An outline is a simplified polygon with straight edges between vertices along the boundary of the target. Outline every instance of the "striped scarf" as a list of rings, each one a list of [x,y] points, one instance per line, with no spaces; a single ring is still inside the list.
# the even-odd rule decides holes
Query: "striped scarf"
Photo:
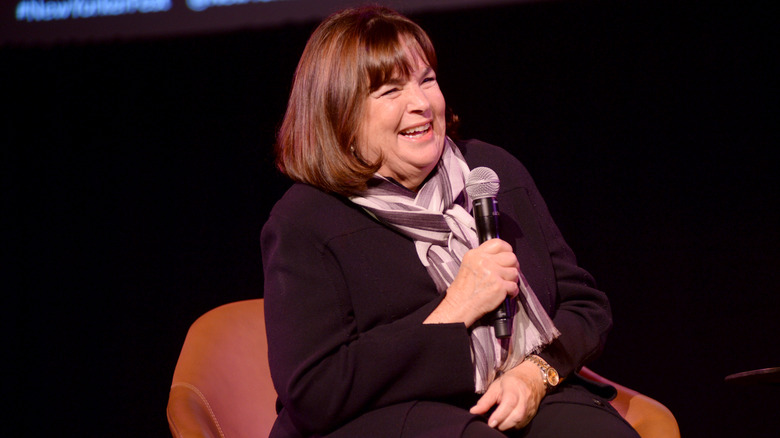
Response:
[[[474,219],[470,212],[471,203],[465,190],[465,182],[470,170],[460,152],[451,140],[447,137],[442,155],[432,175],[416,193],[378,174],[369,181],[368,189],[359,196],[352,196],[351,200],[362,207],[381,222],[414,240],[419,259],[426,268],[440,293],[444,293],[457,274],[462,259],[467,250],[478,247],[478,238]],[[483,393],[494,379],[502,373],[520,364],[528,354],[537,351],[557,337],[559,333],[521,273],[519,285],[521,292],[516,299],[510,301],[510,314],[513,318],[511,339],[502,342],[495,337],[492,325],[479,322],[471,328],[472,347],[475,367],[475,385],[477,393]]]

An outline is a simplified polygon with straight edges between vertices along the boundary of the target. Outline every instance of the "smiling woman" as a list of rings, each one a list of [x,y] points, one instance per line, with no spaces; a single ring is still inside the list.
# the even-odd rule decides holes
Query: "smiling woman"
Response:
[[[370,87],[375,90],[368,96],[363,121],[359,130],[357,151],[368,163],[381,163],[378,172],[382,176],[393,179],[409,189],[415,191],[439,161],[444,146],[446,125],[445,116],[445,101],[437,82],[435,73],[418,51],[413,52],[408,48],[406,55],[414,69],[406,77],[394,79],[378,87],[374,84]]]
[[[435,164],[443,147],[446,127],[444,98],[438,87],[435,74],[437,62],[432,43],[423,30],[406,19],[383,20],[367,15],[343,13],[327,21],[315,31],[305,49],[297,69],[287,111],[279,134],[277,164],[281,170],[295,180],[306,182],[327,191],[348,196],[365,189],[366,183],[380,168],[384,168],[387,177],[407,179],[405,171],[415,167],[427,175]],[[402,135],[401,131],[431,123],[430,135]],[[403,157],[407,152],[413,162],[405,163]],[[431,147],[420,153],[424,143]]]
[[[636,433],[607,402],[615,388],[584,382],[575,372],[601,352],[611,321],[608,299],[579,266],[560,234],[525,168],[505,151],[478,141],[454,142],[447,134],[449,113],[436,77],[437,57],[427,34],[412,21],[384,7],[349,9],[327,18],[311,35],[296,70],[287,110],[276,141],[278,168],[296,182],[275,205],[262,232],[265,307],[270,367],[281,408],[270,437],[521,437],[637,437]],[[465,184],[471,168],[491,167],[500,178],[501,237],[480,244]],[[512,333],[500,341],[484,316],[508,300]]]

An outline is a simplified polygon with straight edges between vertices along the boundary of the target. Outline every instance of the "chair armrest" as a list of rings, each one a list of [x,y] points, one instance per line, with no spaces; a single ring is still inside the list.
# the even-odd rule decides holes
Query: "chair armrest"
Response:
[[[167,409],[168,422],[173,437],[180,438],[200,437],[207,438],[224,438],[224,435],[214,413],[204,395],[193,385],[182,382],[172,384]]]
[[[617,396],[610,403],[620,414],[639,434],[643,438],[680,438],[679,427],[673,413],[665,406],[659,402],[645,395],[603,377],[584,366],[579,373],[581,377],[597,382],[608,384],[616,388]]]

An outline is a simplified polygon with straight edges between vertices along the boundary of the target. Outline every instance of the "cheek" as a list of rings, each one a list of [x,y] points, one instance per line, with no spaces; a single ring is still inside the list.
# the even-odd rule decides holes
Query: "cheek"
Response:
[[[374,103],[368,110],[364,118],[364,122],[367,127],[367,132],[373,135],[385,134],[390,133],[395,129],[400,121],[400,115],[399,108],[391,103],[384,102]]]
[[[388,116],[388,108],[377,104],[369,105],[366,109],[363,121],[360,126],[357,138],[358,140],[358,150],[361,156],[369,162],[373,162],[380,156],[386,142],[389,134],[394,134],[392,127],[393,123]]]
[[[446,104],[445,99],[442,93],[439,91],[430,96],[431,106],[435,114],[435,117],[439,118],[443,120],[445,118],[446,110]]]
[[[372,137],[371,128],[372,130],[371,124],[366,122],[365,118],[359,126],[356,138],[357,143],[356,146],[359,156],[369,161],[373,160],[374,154],[372,150],[370,140]]]

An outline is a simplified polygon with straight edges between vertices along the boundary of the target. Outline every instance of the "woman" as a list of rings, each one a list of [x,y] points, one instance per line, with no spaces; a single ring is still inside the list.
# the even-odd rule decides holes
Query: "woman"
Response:
[[[266,315],[271,371],[279,397],[279,415],[271,437],[394,437],[589,436],[637,436],[606,401],[610,391],[583,382],[574,372],[599,353],[612,322],[607,297],[595,288],[589,274],[577,266],[525,168],[500,148],[476,141],[454,143],[447,135],[448,118],[444,99],[436,80],[436,55],[427,34],[413,22],[383,7],[345,10],[326,19],[311,36],[299,63],[277,146],[279,169],[297,182],[275,206],[262,232]],[[470,169],[482,166],[492,168],[502,181],[498,197],[501,237],[479,245],[464,184]],[[513,305],[512,338],[499,341],[482,317],[508,298]]]

